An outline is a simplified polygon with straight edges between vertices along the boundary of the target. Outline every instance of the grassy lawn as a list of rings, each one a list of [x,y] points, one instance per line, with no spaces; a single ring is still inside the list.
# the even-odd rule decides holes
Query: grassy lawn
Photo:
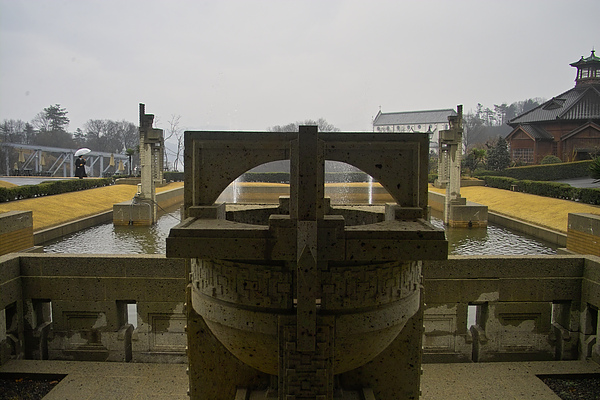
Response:
[[[17,210],[33,212],[33,230],[38,231],[68,222],[107,211],[112,210],[113,204],[132,199],[137,191],[137,185],[111,185],[111,186],[31,199],[0,203],[0,213]],[[175,182],[161,188],[157,188],[157,193],[183,186],[183,182]]]
[[[600,207],[566,200],[557,199],[500,189],[480,186],[461,187],[461,196],[470,201],[488,206],[489,211],[504,215],[562,232],[567,232],[568,224],[568,213],[590,213],[600,215]],[[445,189],[437,189],[430,185],[429,190],[445,194]]]

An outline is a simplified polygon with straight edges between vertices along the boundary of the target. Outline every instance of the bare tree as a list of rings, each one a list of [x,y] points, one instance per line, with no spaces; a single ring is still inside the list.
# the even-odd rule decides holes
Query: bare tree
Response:
[[[165,139],[165,143],[171,139],[171,142],[175,141],[176,149],[174,153],[171,150],[171,154],[174,156],[173,165],[173,170],[177,171],[180,163],[183,164],[183,160],[182,160],[184,144],[183,141],[183,131],[180,126],[180,115],[171,115],[171,118],[168,122],[168,127],[166,131]],[[165,147],[165,161],[167,161],[167,156],[169,152]]]
[[[329,123],[323,118],[319,118],[317,121],[309,119],[302,121],[298,121],[284,125],[277,125],[267,128],[267,131],[274,132],[298,132],[298,127],[301,125],[317,125],[320,132],[339,132],[340,129]]]
[[[124,121],[102,120],[89,120],[84,124],[85,134],[85,145],[96,150],[114,153],[121,153],[129,148],[135,148],[139,143],[138,131],[136,125],[130,122]]]

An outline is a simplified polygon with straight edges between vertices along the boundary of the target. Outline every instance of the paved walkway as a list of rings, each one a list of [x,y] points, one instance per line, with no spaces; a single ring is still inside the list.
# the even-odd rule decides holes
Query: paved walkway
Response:
[[[54,374],[62,374],[67,375],[42,399],[50,400],[187,400],[188,380],[186,372],[187,365],[181,364],[158,364],[94,362],[14,360],[0,367],[0,372]]]
[[[1,372],[63,374],[67,375],[52,391],[45,396],[43,400],[154,400],[182,400],[187,399],[188,380],[186,372],[187,365],[179,364],[159,364],[92,362],[14,360],[0,367]],[[556,361],[550,362],[437,364],[423,364],[422,389],[421,400],[477,400],[484,399],[505,400],[509,399],[560,400],[536,375],[600,373],[600,365],[590,361]]]

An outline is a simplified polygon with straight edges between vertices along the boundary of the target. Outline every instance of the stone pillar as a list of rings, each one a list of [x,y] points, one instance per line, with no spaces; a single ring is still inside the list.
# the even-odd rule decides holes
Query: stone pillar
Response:
[[[444,222],[449,225],[450,219],[450,208],[452,204],[463,205],[466,203],[460,197],[461,156],[462,150],[462,105],[457,106],[457,116],[452,116],[448,117],[449,125],[449,129],[440,131],[440,151],[444,150],[444,176],[447,173],[448,180],[446,184],[446,194],[444,216]]]
[[[324,161],[322,153],[319,149],[317,126],[300,126],[297,144],[292,152],[291,169],[294,173],[292,177],[297,187],[291,200],[291,208],[294,212],[290,216],[293,224],[297,224],[296,243],[296,274],[297,278],[296,291],[297,305],[295,318],[279,317],[279,347],[280,351],[279,378],[279,398],[317,398],[330,399],[333,395],[333,339],[334,329],[333,318],[329,318],[318,316],[318,308],[321,302],[321,271],[327,269],[328,263],[319,253],[319,225],[323,226],[324,178]]]
[[[461,169],[462,139],[463,128],[462,125],[462,105],[457,106],[457,115],[448,117],[449,123],[449,129],[440,131],[439,145],[440,151],[440,170],[438,183],[445,184],[446,190],[444,205],[444,220],[445,224],[455,227],[483,227],[487,226],[487,206],[471,203],[467,205],[466,199],[461,197],[460,193]]]
[[[128,220],[129,225],[153,225],[157,220],[156,182],[159,175],[162,183],[162,165],[156,160],[162,160],[162,154],[164,147],[164,139],[163,130],[152,128],[154,115],[145,113],[145,105],[140,103],[139,116],[140,120],[139,133],[139,141],[141,169],[141,182],[139,191],[129,204],[126,205],[125,214],[128,214],[129,218],[116,217],[124,212],[114,213],[113,218],[113,223],[117,225],[122,225],[124,220]],[[116,207],[122,209],[122,203],[113,205],[114,212]]]

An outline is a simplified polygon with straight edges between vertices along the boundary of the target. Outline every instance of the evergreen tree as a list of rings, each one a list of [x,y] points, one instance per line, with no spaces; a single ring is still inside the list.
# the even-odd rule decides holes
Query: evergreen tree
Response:
[[[34,127],[41,132],[66,132],[66,129],[70,121],[68,117],[67,118],[68,111],[60,106],[60,104],[55,104],[43,109],[33,120]]]
[[[472,148],[471,150],[463,160],[463,166],[469,170],[471,175],[484,160],[486,156],[486,150],[479,148]]]
[[[71,135],[66,130],[70,121],[67,116],[68,112],[57,103],[46,108],[35,117],[32,122],[37,131],[33,143],[38,145],[55,147],[72,148],[76,146]]]
[[[600,183],[600,157],[596,157],[592,162],[590,166],[590,174],[593,179],[594,179],[594,183]]]
[[[510,156],[507,143],[503,137],[499,136],[495,144],[487,150],[487,168],[491,170],[501,171],[507,168],[510,164]]]

